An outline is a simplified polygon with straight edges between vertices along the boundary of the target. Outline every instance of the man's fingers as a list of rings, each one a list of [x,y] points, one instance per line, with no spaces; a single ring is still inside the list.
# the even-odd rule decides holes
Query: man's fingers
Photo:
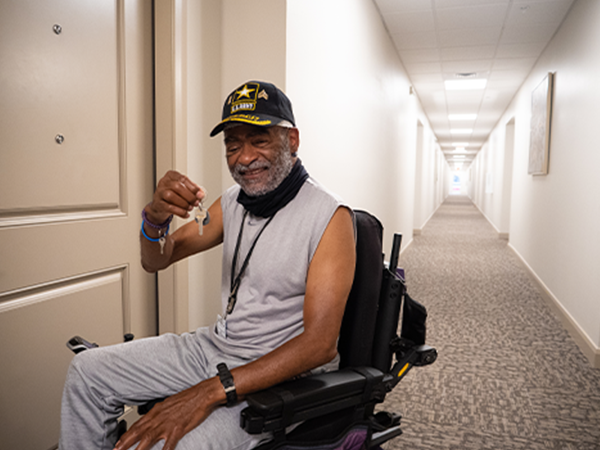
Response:
[[[175,426],[170,435],[165,441],[163,448],[163,450],[174,450],[179,442],[185,434],[180,426]]]
[[[201,200],[205,197],[205,193],[202,187],[192,181],[186,176],[178,172],[174,171],[168,171],[164,178],[169,180],[174,184],[180,183],[183,188],[190,192],[193,196],[188,200]]]
[[[162,439],[155,430],[150,429],[150,430],[137,426],[137,423],[132,426],[132,428],[125,433],[117,443],[114,450],[127,450],[135,444],[138,443],[136,450],[148,450],[152,448],[152,446]]]
[[[174,214],[186,218],[188,217],[188,213],[194,207],[191,203],[176,192],[172,190],[168,190],[161,193],[161,203],[163,203],[159,206],[166,210],[170,214]]]
[[[160,181],[155,194],[155,199],[162,203],[155,205],[155,209],[177,215],[184,218],[190,217],[188,213],[202,201],[206,195],[202,187],[193,182],[186,176],[175,171],[169,171]]]
[[[190,180],[186,175],[182,181],[182,183],[186,188],[188,190],[194,195],[194,200],[198,202],[204,199],[204,198],[206,194],[204,188],[203,188]]]

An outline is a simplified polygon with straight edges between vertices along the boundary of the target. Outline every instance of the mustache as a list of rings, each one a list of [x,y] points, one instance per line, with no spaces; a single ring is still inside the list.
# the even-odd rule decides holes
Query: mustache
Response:
[[[248,165],[246,165],[239,163],[234,166],[233,170],[235,174],[242,175],[248,171],[265,168],[269,169],[272,164],[268,161],[262,161],[258,160],[254,161]]]

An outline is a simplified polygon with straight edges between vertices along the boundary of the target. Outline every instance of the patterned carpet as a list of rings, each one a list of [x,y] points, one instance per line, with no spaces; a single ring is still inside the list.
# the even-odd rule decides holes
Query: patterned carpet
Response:
[[[445,449],[570,449],[600,449],[600,370],[593,369],[547,305],[517,258],[468,198],[450,196],[401,257],[400,265],[405,267],[409,294],[428,308],[428,344],[437,348],[440,357],[432,366],[414,368],[387,398],[379,409],[401,412],[404,434],[385,444],[384,449],[438,450]]]

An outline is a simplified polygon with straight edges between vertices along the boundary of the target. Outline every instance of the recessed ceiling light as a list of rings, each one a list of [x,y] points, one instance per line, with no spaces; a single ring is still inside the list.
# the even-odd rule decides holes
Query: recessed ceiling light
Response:
[[[464,155],[454,155],[453,158],[456,159],[463,159],[467,157]]]
[[[468,142],[455,142],[451,144],[453,145],[451,146],[458,147],[464,147],[468,146]]]
[[[474,120],[477,118],[477,114],[449,114],[448,119],[449,117],[449,120],[461,121],[462,120],[466,121],[470,120]]]
[[[487,83],[487,79],[467,79],[463,80],[445,80],[445,86],[446,90],[481,90],[485,88]]]
[[[472,128],[462,128],[458,129],[452,129],[450,130],[451,134],[462,134],[466,135],[467,134],[471,134],[473,130]]]

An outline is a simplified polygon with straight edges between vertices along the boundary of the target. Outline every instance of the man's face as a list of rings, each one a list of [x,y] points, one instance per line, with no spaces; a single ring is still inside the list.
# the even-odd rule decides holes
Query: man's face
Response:
[[[283,129],[279,127],[270,127],[266,128],[243,124],[225,130],[225,142],[227,163],[233,178],[249,196],[256,196],[263,195],[275,189],[290,172],[296,159],[292,154],[298,149],[298,129]]]

